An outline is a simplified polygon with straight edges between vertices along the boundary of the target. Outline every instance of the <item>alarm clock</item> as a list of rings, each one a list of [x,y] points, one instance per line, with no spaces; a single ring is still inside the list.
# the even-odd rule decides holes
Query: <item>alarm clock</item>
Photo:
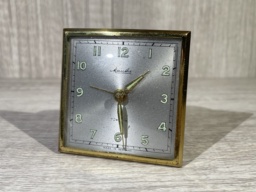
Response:
[[[190,41],[191,31],[143,30],[105,29],[63,29],[63,52],[60,119],[59,152],[98,157],[180,167],[182,166],[187,85]]]

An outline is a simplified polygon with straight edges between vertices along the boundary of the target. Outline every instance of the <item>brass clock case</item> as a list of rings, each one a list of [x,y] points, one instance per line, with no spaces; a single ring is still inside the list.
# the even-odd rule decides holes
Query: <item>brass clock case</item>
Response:
[[[63,52],[62,71],[61,94],[60,126],[59,135],[59,152],[82,155],[130,161],[154,164],[170,166],[181,167],[182,165],[183,154],[184,138],[185,114],[186,110],[186,95],[187,91],[188,69],[189,60],[190,38],[191,33],[188,31],[183,31],[137,30],[111,29],[64,29],[63,34]],[[117,152],[111,152],[91,150],[67,146],[66,136],[68,123],[67,124],[69,104],[70,103],[68,93],[70,91],[71,65],[71,38],[110,38],[115,39],[124,38],[132,40],[133,39],[144,39],[146,40],[155,39],[163,41],[172,40],[178,40],[181,42],[179,58],[179,71],[177,71],[178,78],[177,93],[177,97],[176,124],[174,156],[172,159],[165,159],[148,157],[130,154],[126,154]],[[129,97],[124,90],[115,89],[114,95],[116,102],[123,102]],[[124,93],[124,97],[120,97],[120,93]]]

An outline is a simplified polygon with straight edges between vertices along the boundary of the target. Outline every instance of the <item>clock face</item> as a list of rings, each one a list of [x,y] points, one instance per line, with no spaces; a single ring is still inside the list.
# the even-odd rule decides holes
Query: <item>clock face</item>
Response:
[[[96,151],[118,153],[163,159],[174,159],[177,110],[178,86],[179,79],[177,75],[179,68],[181,49],[181,39],[170,39],[165,41],[157,39],[145,40],[147,39],[109,38],[81,38],[78,37],[70,39],[69,81],[67,112],[65,141],[67,147]],[[130,83],[139,78],[139,81],[131,91],[124,91]],[[124,94],[125,98],[120,101],[116,98],[117,94]],[[122,113],[122,117],[117,113]]]
[[[104,29],[64,29],[63,42],[63,58],[61,100],[59,145],[60,152],[141,162],[180,167],[182,163],[185,118],[186,96],[190,35],[190,31],[164,31]]]

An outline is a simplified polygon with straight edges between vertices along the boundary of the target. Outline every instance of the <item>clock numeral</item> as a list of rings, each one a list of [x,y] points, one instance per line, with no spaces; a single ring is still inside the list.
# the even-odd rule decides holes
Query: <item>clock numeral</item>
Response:
[[[128,54],[129,50],[127,47],[118,47],[118,57],[127,58],[130,56]]]
[[[120,134],[119,132],[114,135],[114,140],[117,142],[121,142],[122,141],[122,137],[121,132]]]
[[[146,135],[142,135],[141,138],[141,144],[144,145],[148,145],[149,142],[148,138],[150,137]]]
[[[93,56],[101,56],[101,46],[94,46],[93,51]]]
[[[151,49],[150,47],[149,52],[148,58],[151,59],[152,57],[152,47]]]
[[[168,99],[167,101],[168,97],[168,96],[169,95],[165,94],[160,95],[164,98],[161,100],[161,103],[165,104],[166,102],[167,104]]]
[[[166,123],[165,122],[161,122],[161,123],[158,128],[158,130],[166,131],[167,127],[166,129]]]
[[[82,61],[84,62],[78,61],[77,64],[77,69],[80,70],[85,70],[87,65],[86,62]]]
[[[79,97],[83,95],[83,89],[81,88],[77,88],[76,93],[77,91],[77,97]]]
[[[80,114],[76,114],[75,118],[75,122],[78,123],[82,123],[82,115]]]
[[[161,68],[163,69],[162,76],[170,76],[170,66],[166,65]]]
[[[90,129],[91,135],[90,139],[93,139],[97,131],[98,130],[92,129]]]

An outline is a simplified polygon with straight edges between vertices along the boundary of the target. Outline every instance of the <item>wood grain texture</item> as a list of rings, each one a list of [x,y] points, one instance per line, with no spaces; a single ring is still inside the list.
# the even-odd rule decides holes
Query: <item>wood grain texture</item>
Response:
[[[59,78],[61,73],[62,39],[62,32],[63,28],[74,27],[78,28],[93,27],[100,27],[111,28],[111,1],[109,0],[104,1],[100,0],[89,0],[85,1],[81,0],[74,1],[60,0],[53,1],[49,0],[36,0],[22,0],[18,1],[12,0],[8,1],[0,0],[0,55],[1,59],[0,64],[0,78]]]
[[[0,0],[0,78],[59,78],[61,73],[62,35],[62,29],[66,27],[89,28],[125,28],[148,29],[185,30],[192,30],[190,65],[190,77],[256,77],[256,29],[256,1],[252,0],[215,0],[211,1],[197,0],[192,1],[188,0],[179,1],[171,0],[161,0],[157,1],[153,0],[78,0],[74,1],[68,0],[21,0],[17,1],[13,0],[8,1]]]
[[[256,1],[228,0],[217,0],[211,1],[197,0],[193,1],[187,0],[179,1],[171,0],[165,0],[155,1],[151,0],[135,1],[137,0],[125,1],[114,0],[114,21],[113,26],[117,28],[138,28],[176,30],[191,30],[192,32],[190,62],[190,77],[256,77],[256,55],[254,50],[256,47]]]
[[[190,79],[189,84],[185,139],[184,164],[183,168],[175,168],[137,163],[64,154],[60,154],[57,150],[59,107],[59,81],[19,80],[0,80],[0,125],[1,129],[0,140],[0,191],[27,191],[38,191],[42,192],[51,191],[109,191],[113,192],[122,191],[139,191],[143,192],[150,191],[182,192],[186,191],[191,192],[207,191],[254,192],[256,187],[256,145],[255,141],[256,135],[255,129],[256,123],[256,80],[236,79],[217,80],[195,79]]]

